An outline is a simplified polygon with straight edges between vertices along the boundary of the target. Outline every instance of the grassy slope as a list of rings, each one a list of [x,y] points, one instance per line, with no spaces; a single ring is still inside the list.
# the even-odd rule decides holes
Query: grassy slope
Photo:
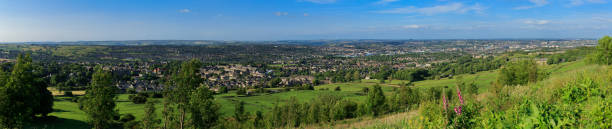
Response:
[[[544,89],[540,91],[535,91],[543,97],[545,96],[550,97],[552,89],[557,87],[551,85],[559,85],[559,83],[569,80],[575,76],[575,74],[585,72],[596,72],[593,70],[598,70],[605,69],[605,67],[598,66],[594,65],[588,65],[583,61],[574,61],[576,62],[561,63],[563,64],[545,66],[546,70],[551,73],[550,77],[536,84],[530,84],[533,85],[539,85],[535,87],[542,87],[543,85]],[[400,113],[388,115],[380,118],[372,119],[366,119],[361,121],[349,122],[343,122],[343,124],[339,124],[331,127],[322,127],[325,128],[347,128],[345,127],[354,128],[403,128],[416,124],[411,119],[418,116],[418,111],[412,111],[410,112]],[[478,78],[479,82],[482,87],[479,89],[487,88],[491,85],[481,85],[482,84],[489,84],[494,81],[497,75],[495,72],[482,72],[475,75],[463,75],[467,78],[472,78],[480,75],[481,77]],[[417,82],[417,85],[424,86],[452,85],[453,81],[449,81],[453,79],[443,79],[439,80],[430,80],[419,82]],[[375,123],[373,124],[364,124],[362,123]],[[313,127],[318,129],[320,127]],[[548,92],[546,93],[540,93],[542,92]]]

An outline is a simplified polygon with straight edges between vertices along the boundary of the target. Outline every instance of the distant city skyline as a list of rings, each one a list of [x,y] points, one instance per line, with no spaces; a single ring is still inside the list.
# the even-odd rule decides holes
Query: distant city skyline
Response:
[[[496,0],[490,1],[444,0],[419,1],[415,0],[171,0],[150,1],[146,0],[0,0],[0,42],[76,41],[141,40],[234,40],[241,41],[347,39],[543,39],[599,38],[604,35],[612,35],[612,9],[608,0]]]

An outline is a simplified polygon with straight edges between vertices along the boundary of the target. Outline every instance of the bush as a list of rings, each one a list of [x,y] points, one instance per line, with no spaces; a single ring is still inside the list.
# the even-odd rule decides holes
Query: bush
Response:
[[[534,60],[530,59],[528,60],[523,60],[509,63],[500,69],[499,75],[497,81],[499,84],[504,85],[525,85],[529,83],[534,83],[545,78],[548,75],[544,71],[539,68],[537,63]]]
[[[334,106],[334,107],[332,111],[333,118],[336,120],[340,120],[350,118],[356,117],[356,112],[358,107],[357,103],[354,102],[349,100],[344,100],[337,102]]]
[[[219,86],[218,93],[227,93],[228,92],[228,88],[225,86]]]
[[[257,93],[264,93],[269,92],[263,87],[258,87],[256,90]]]
[[[564,88],[559,89],[556,94],[560,97],[561,101],[569,104],[576,103],[580,103],[586,100],[590,97],[592,96],[596,97],[600,95],[601,91],[598,85],[593,79],[586,77],[584,77],[584,75],[577,79],[569,82]]]
[[[73,102],[78,103],[78,102],[80,98],[81,97],[74,96],[72,97],[71,98],[71,102]]]
[[[152,92],[150,96],[153,98],[163,98],[163,94],[160,92]]]
[[[596,51],[594,54],[590,55],[589,56],[588,61],[592,63],[608,65],[612,64],[612,38],[608,36],[605,36],[598,40],[598,46],[596,47]]]
[[[129,88],[125,91],[129,94],[136,94],[137,93],[135,89],[133,88]]]
[[[126,122],[132,121],[135,120],[135,116],[130,113],[129,113],[122,115],[119,120],[120,121],[125,123]]]
[[[69,97],[73,97],[74,96],[72,92],[73,91],[64,91],[64,96]]]
[[[387,107],[386,100],[384,93],[382,89],[379,85],[375,85],[372,90],[369,91],[366,104],[368,105],[369,110],[372,114],[373,116],[377,116],[381,115],[385,113]]]
[[[138,121],[128,121],[130,122],[125,122],[123,125],[124,128],[127,129],[137,129],[141,128],[140,126],[140,122]]]
[[[367,94],[369,92],[369,88],[367,87],[363,87],[362,89],[362,93]]]
[[[135,104],[142,104],[146,103],[148,96],[149,95],[142,93],[138,93],[140,94],[133,95],[129,95],[128,98],[130,100]]]
[[[238,88],[237,92],[235,93],[238,95],[247,95],[247,91],[246,88]]]
[[[302,86],[298,87],[298,90],[314,90],[314,87],[312,85],[308,84],[303,84]]]

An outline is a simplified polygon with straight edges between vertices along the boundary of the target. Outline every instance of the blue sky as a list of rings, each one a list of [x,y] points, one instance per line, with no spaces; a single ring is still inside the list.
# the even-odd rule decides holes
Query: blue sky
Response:
[[[0,0],[0,42],[47,41],[108,40],[164,40],[168,39],[205,40],[279,40],[338,39],[480,39],[503,38],[594,38],[612,34],[612,14],[611,1],[605,0],[484,0],[480,1],[442,0]]]

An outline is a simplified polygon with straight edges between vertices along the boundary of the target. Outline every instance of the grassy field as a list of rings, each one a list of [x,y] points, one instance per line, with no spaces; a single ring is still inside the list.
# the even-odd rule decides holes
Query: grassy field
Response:
[[[229,93],[221,94],[215,96],[216,101],[222,106],[221,111],[225,116],[229,116],[233,114],[234,108],[234,104],[239,101],[245,101],[245,110],[252,113],[258,111],[267,112],[273,108],[275,104],[282,104],[292,97],[296,97],[299,101],[304,102],[310,101],[318,96],[325,94],[331,94],[341,96],[345,99],[350,99],[360,103],[365,101],[366,97],[362,93],[363,87],[372,87],[381,81],[375,80],[363,80],[358,82],[338,83],[315,86],[315,90],[296,90],[272,94],[259,94],[252,96],[240,96],[236,95],[235,91],[230,91]],[[86,114],[78,108],[78,103],[71,102],[69,97],[56,97],[54,105],[55,111],[49,115],[59,117],[59,122],[47,123],[35,123],[31,128],[88,128],[86,123]],[[466,80],[473,80],[481,87],[480,90],[484,91],[495,79],[497,75],[495,71],[487,71],[474,74],[469,74],[457,76],[451,79],[447,78],[444,79],[419,81],[414,83],[416,87],[428,88],[432,87],[455,86],[457,78],[462,78]],[[129,94],[119,94],[116,101],[118,111],[122,114],[130,113],[136,116],[137,120],[140,120],[144,113],[144,104],[133,104],[128,98]],[[385,92],[386,95],[390,95],[395,88],[398,88],[401,83],[407,83],[407,81],[395,80],[387,80],[385,84],[380,84]],[[162,106],[161,103],[156,105],[159,117],[161,115]],[[335,87],[340,87],[341,91],[334,91]],[[152,100],[161,102],[161,99],[149,99]]]

